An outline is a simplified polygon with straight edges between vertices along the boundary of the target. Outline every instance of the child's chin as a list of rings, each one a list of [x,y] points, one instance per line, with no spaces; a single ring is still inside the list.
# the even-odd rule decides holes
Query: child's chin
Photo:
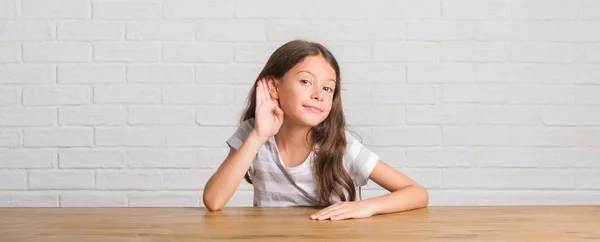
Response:
[[[322,118],[313,116],[311,117],[302,117],[299,119],[302,125],[310,127],[313,127],[318,125],[325,120]]]

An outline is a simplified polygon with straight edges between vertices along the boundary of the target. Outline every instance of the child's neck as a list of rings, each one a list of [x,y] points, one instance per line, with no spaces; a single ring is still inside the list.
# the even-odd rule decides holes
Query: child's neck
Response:
[[[274,137],[278,147],[279,151],[289,151],[293,149],[312,149],[310,144],[311,140],[311,137],[306,135],[310,132],[310,127],[305,127],[299,126],[284,122],[281,127],[278,133]]]

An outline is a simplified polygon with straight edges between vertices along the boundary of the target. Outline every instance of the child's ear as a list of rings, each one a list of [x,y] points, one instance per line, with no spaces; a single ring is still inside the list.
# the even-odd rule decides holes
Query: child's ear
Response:
[[[273,77],[268,77],[267,80],[267,88],[272,99],[278,100],[279,98],[279,87],[280,81]]]

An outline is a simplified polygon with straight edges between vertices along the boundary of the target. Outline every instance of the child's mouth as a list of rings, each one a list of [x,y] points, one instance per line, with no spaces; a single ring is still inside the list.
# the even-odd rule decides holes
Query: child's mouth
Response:
[[[307,105],[303,105],[303,107],[304,107],[310,111],[316,113],[322,113],[322,110],[316,107]]]

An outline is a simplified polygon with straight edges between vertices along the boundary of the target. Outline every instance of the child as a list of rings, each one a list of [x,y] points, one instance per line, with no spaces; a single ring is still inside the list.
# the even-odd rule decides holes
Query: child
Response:
[[[329,206],[312,215],[311,219],[323,220],[327,219],[336,220],[365,217],[426,207],[428,203],[428,192],[423,187],[400,172],[379,160],[378,156],[365,147],[347,131],[342,107],[340,69],[334,57],[323,45],[295,39],[278,48],[269,59],[256,80],[248,98],[248,104],[242,115],[240,127],[227,142],[231,150],[223,163],[207,182],[203,196],[204,205],[211,211],[222,209],[245,177],[254,187],[254,206]],[[392,193],[383,196],[356,201],[356,188],[365,185],[369,178]]]

